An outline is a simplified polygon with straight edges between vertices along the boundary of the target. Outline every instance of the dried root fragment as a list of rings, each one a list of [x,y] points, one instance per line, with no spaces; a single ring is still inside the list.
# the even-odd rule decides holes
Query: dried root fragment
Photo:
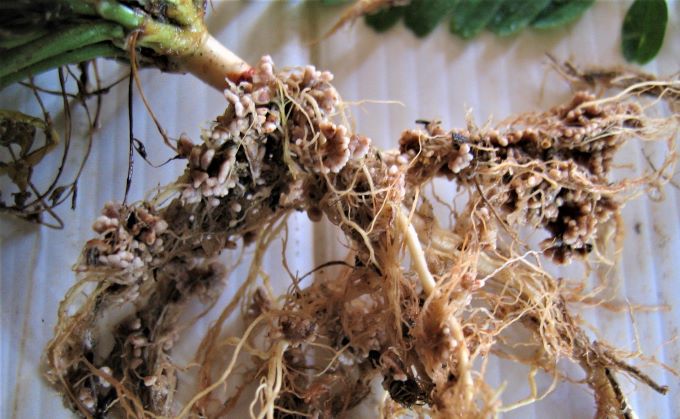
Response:
[[[663,391],[661,387],[602,343],[591,342],[574,319],[565,298],[565,281],[556,281],[535,261],[545,255],[565,264],[574,255],[587,257],[603,226],[618,215],[623,202],[636,191],[660,186],[675,158],[673,145],[677,119],[649,119],[635,97],[625,94],[603,99],[581,91],[568,103],[539,114],[525,114],[493,128],[469,125],[466,129],[446,131],[437,123],[402,133],[398,150],[381,151],[371,147],[369,139],[349,131],[331,74],[308,67],[277,72],[267,56],[253,70],[250,78],[229,85],[225,93],[228,108],[202,133],[200,145],[183,136],[176,145],[180,156],[188,161],[184,174],[160,195],[176,194],[169,203],[108,204],[93,226],[97,236],[86,244],[76,270],[80,278],[61,305],[55,337],[47,349],[48,379],[64,394],[69,407],[85,416],[124,414],[131,416],[227,416],[251,383],[256,386],[250,407],[252,417],[316,416],[337,418],[367,397],[371,381],[378,378],[394,404],[436,417],[486,417],[513,406],[501,406],[495,390],[484,382],[484,361],[504,344],[504,331],[519,327],[531,330],[530,344],[541,350],[534,366],[552,373],[564,357],[582,366],[594,393],[599,413],[624,417],[627,409],[614,375],[622,372]],[[329,263],[320,267],[343,266],[333,275],[316,275],[304,288],[297,277],[287,294],[278,298],[257,284],[266,247],[283,227],[282,218],[291,210],[306,211],[313,221],[325,216],[344,233],[352,250],[346,262]],[[214,260],[221,251],[254,240],[257,244],[250,271],[232,301],[209,330],[198,351],[198,389],[182,407],[173,399],[178,377],[170,352],[180,333],[173,322],[193,297],[212,305],[224,283],[225,268]],[[608,177],[613,156],[622,143],[632,138],[669,140],[669,155],[659,171],[634,179],[612,182]],[[470,198],[451,229],[438,224],[432,205],[418,192],[435,177],[451,178]],[[542,227],[550,235],[541,248],[518,255],[519,235],[516,226]],[[222,336],[221,330],[227,318],[241,304],[248,327],[240,338]],[[100,322],[125,307],[135,306],[131,314],[107,329]],[[242,383],[237,385],[233,377],[242,354],[251,355]],[[104,327],[114,336],[113,350],[104,351],[98,337]],[[412,267],[402,263],[408,250]],[[67,309],[72,303],[78,310],[71,316]]]
[[[626,91],[630,93],[648,96],[652,98],[660,98],[666,101],[670,106],[672,111],[677,114],[680,109],[680,89],[676,83],[669,85],[668,81],[660,80],[657,76],[634,69],[625,67],[611,68],[594,68],[582,69],[568,61],[561,63],[552,56],[548,55],[551,66],[563,77],[577,88],[592,90],[615,89]],[[677,82],[680,74],[676,73],[672,77],[673,82]]]
[[[331,29],[327,31],[324,37],[328,37],[332,35],[345,25],[352,23],[363,16],[374,13],[386,8],[407,5],[412,0],[358,0],[346,9],[338,20]]]

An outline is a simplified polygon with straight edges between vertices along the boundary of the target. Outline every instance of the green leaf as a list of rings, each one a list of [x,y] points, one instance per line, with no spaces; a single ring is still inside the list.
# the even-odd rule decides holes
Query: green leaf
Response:
[[[404,23],[416,36],[421,37],[428,35],[451,10],[455,4],[456,0],[414,0],[404,9]]]
[[[500,36],[510,36],[522,30],[550,3],[550,0],[503,0],[496,14],[491,20],[487,26],[488,29]]]
[[[668,17],[667,5],[665,0],[636,0],[632,5],[627,12],[623,23],[622,32],[622,48],[623,54],[627,61],[641,64],[645,64],[653,59],[659,51],[663,43]]]
[[[352,1],[350,0],[321,0],[321,3],[326,6],[332,6],[343,5],[347,4]]]
[[[501,4],[501,0],[462,0],[456,4],[452,11],[452,16],[449,27],[451,32],[465,39],[470,39],[478,35],[491,20],[493,18]]]
[[[549,29],[558,27],[572,22],[576,20],[589,8],[593,5],[595,0],[552,0],[550,4],[538,14],[531,24],[532,27],[540,29]]]
[[[376,31],[379,32],[385,32],[397,23],[402,16],[404,11],[404,7],[391,7],[378,11],[377,13],[371,14],[365,16],[365,23]]]

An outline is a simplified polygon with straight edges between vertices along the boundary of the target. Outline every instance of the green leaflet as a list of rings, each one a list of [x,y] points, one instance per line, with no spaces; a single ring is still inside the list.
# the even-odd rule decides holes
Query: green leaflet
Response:
[[[663,43],[668,17],[667,5],[665,0],[636,0],[632,5],[627,12],[623,23],[622,32],[622,52],[627,61],[644,64],[652,60],[656,55],[660,49]]]
[[[550,0],[503,0],[496,14],[487,25],[488,29],[500,36],[509,36],[514,34],[525,28],[550,2]]]
[[[327,6],[331,6],[342,5],[348,4],[351,0],[321,0],[321,3]]]
[[[465,39],[471,39],[479,34],[495,15],[501,3],[501,0],[462,0],[457,3],[452,10],[452,16],[450,22],[449,28],[451,32]]]
[[[457,0],[414,0],[404,9],[404,23],[416,36],[421,37],[428,35],[449,12],[454,6]]]
[[[552,0],[548,6],[541,11],[531,24],[532,27],[540,29],[552,29],[572,22],[576,20],[589,8],[593,5],[595,0]]]
[[[429,34],[443,18],[450,15],[449,30],[464,39],[474,38],[485,28],[500,36],[507,36],[515,34],[528,26],[538,29],[553,29],[571,23],[579,18],[594,4],[595,0],[413,0],[409,5],[388,7],[374,14],[365,16],[365,23],[378,32],[383,32],[394,26],[403,15],[407,27],[420,38]],[[662,46],[668,19],[667,0],[635,0],[626,15],[622,30],[622,52],[627,61],[645,64],[654,58]],[[321,0],[327,4],[337,4],[345,0]]]
[[[405,8],[403,7],[392,7],[381,10],[374,14],[366,15],[365,20],[366,24],[378,32],[385,32],[397,23],[402,16]]]

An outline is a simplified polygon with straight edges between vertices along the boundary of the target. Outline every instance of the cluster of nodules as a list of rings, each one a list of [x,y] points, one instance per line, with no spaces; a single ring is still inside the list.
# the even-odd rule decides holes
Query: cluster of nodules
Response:
[[[622,142],[621,133],[639,128],[642,111],[640,105],[630,102],[606,102],[598,103],[594,95],[587,92],[577,92],[567,104],[558,106],[543,113],[525,115],[512,122],[501,130],[491,130],[470,134],[471,142],[479,142],[484,145],[492,145],[491,149],[477,153],[477,157],[483,160],[490,160],[498,157],[519,163],[539,159],[545,161],[573,161],[587,176],[597,178],[606,175],[610,169],[614,155]]]
[[[343,169],[350,159],[360,159],[368,152],[370,145],[370,141],[367,137],[355,134],[349,135],[347,128],[343,125],[337,125],[329,121],[324,121],[319,124],[320,136],[323,152],[321,159],[322,164],[320,167],[322,172],[327,173],[329,172],[336,173]],[[295,142],[303,142],[302,138],[297,138]]]
[[[380,371],[385,377],[386,388],[398,388],[415,383],[414,372],[406,368],[396,355],[400,350],[401,339],[411,339],[406,328],[401,335],[396,333],[395,322],[387,302],[388,288],[382,287],[386,278],[369,268],[356,267],[349,277],[342,276],[317,282],[292,296],[278,320],[279,332],[291,345],[285,354],[290,393],[285,393],[276,401],[279,407],[327,417],[337,417],[365,397],[368,389],[364,385]],[[309,366],[309,359],[314,358],[315,348],[322,342],[338,352],[338,362],[331,362],[322,376]],[[417,303],[417,297],[410,286],[399,284],[404,300],[402,310],[408,310],[410,318]],[[404,395],[398,394],[395,399],[408,406]],[[324,349],[321,353],[325,358],[328,354]],[[318,364],[323,368],[325,361]]]
[[[178,142],[178,154],[189,162],[185,175],[180,181],[184,202],[193,203],[204,200],[212,207],[227,204],[235,214],[234,218],[253,201],[272,193],[270,186],[287,178],[292,171],[319,173],[337,173],[352,159],[360,159],[368,151],[370,142],[368,138],[349,133],[346,126],[333,122],[338,113],[339,95],[331,84],[332,76],[329,72],[320,72],[312,66],[275,73],[271,57],[265,56],[253,70],[251,78],[237,83],[230,82],[224,93],[228,103],[225,111],[202,135],[202,143],[196,146],[184,135]]]
[[[317,70],[312,66],[305,67],[280,73],[278,87],[282,89],[283,108],[288,112],[288,118],[283,128],[286,132],[291,158],[305,171],[315,173],[339,173],[349,161],[361,159],[368,151],[370,146],[370,139],[350,132],[346,126],[336,121],[341,115],[339,94],[331,83],[333,76],[330,72]]]
[[[158,352],[158,356],[163,357],[160,353],[160,348],[167,352],[179,337],[178,333],[174,332],[164,336],[162,342],[154,342],[149,339],[149,330],[139,317],[131,317],[118,326],[115,347],[107,359],[98,362],[96,375],[80,363],[80,369],[72,372],[73,376],[85,376],[75,382],[73,390],[82,408],[91,413],[100,414],[111,408],[112,401],[122,396],[117,388],[113,388],[112,383],[119,382],[132,393],[148,393],[151,397],[152,403],[162,405],[171,390],[174,380],[161,366],[155,369],[146,359],[155,359],[148,351]],[[159,364],[161,359],[156,360]]]
[[[127,207],[119,203],[110,202],[105,205],[101,216],[97,218],[92,227],[99,236],[87,242],[83,252],[83,259],[76,269],[80,271],[88,271],[94,268],[108,268],[124,273],[117,281],[130,282],[129,286],[142,276],[145,271],[144,266],[152,261],[155,255],[160,254],[164,249],[164,241],[163,236],[168,228],[167,222],[152,210],[143,206]],[[135,299],[138,292],[135,285],[127,290],[131,295],[120,296],[123,299],[128,298]]]
[[[132,394],[150,402],[155,412],[167,413],[169,406],[166,402],[174,389],[176,378],[167,354],[180,338],[179,329],[176,323],[181,305],[193,297],[197,297],[207,305],[217,297],[225,282],[225,267],[217,262],[207,262],[198,258],[178,258],[170,260],[158,268],[152,295],[146,303],[133,315],[123,320],[113,328],[115,343],[104,359],[93,361],[99,371],[94,379],[72,379],[73,391],[82,406],[91,413],[108,410],[112,401],[123,396],[119,388],[113,389],[111,383],[118,382]],[[78,362],[68,373],[70,377],[92,377],[91,369]],[[98,339],[91,339],[89,334],[79,339],[87,352],[97,352]],[[132,301],[138,297],[132,296],[125,301]]]
[[[409,175],[412,182],[422,183],[439,174],[445,174],[450,177],[458,174],[471,165],[473,158],[469,137],[455,131],[450,132],[441,127],[439,121],[426,122],[425,129],[405,130],[401,135],[399,141],[399,155],[396,161],[402,165],[410,164]]]
[[[472,126],[462,130],[446,131],[436,122],[427,124],[424,130],[410,130],[403,133],[400,140],[401,159],[412,161],[409,173],[411,181],[417,183],[437,175],[453,176],[461,185],[479,185],[487,201],[499,211],[510,225],[528,224],[545,227],[551,235],[544,243],[547,252],[558,262],[567,262],[573,254],[587,254],[592,248],[592,239],[598,224],[606,222],[619,207],[611,195],[601,191],[609,184],[606,178],[615,152],[622,143],[622,133],[632,132],[641,125],[639,105],[632,103],[608,102],[598,103],[592,94],[579,92],[565,105],[556,107],[544,113],[523,116],[498,129],[482,129]]]
[[[277,96],[273,87],[276,83],[277,79],[273,71],[271,60],[265,57],[256,68],[251,79],[237,83],[230,82],[224,94],[228,104],[223,114],[217,118],[210,128],[203,131],[201,144],[195,145],[186,136],[182,136],[178,142],[178,155],[188,159],[188,165],[184,179],[183,199],[190,204],[205,199],[213,207],[220,205],[220,198],[236,194],[245,195],[251,184],[258,186],[266,183],[265,174],[281,162],[281,156],[273,152],[281,147],[277,143],[281,143],[281,120],[280,111],[273,102]]]

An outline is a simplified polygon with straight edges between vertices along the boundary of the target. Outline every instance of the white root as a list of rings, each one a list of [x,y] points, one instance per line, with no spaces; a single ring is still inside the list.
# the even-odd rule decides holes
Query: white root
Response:
[[[431,295],[436,285],[436,283],[427,265],[424,252],[421,246],[415,229],[407,217],[401,209],[397,214],[397,222],[399,229],[403,232],[407,246],[411,255],[413,266],[421,282],[424,291],[428,296]]]
[[[436,283],[427,265],[424,252],[421,245],[414,227],[402,209],[397,214],[397,222],[399,229],[403,232],[407,246],[411,255],[414,270],[418,276],[424,291],[427,296],[431,296],[436,286]],[[458,374],[461,379],[465,405],[467,406],[473,401],[473,381],[471,373],[470,356],[469,350],[467,346],[461,324],[454,316],[449,316],[448,321],[452,336],[457,343],[456,348],[458,359]]]
[[[274,419],[275,402],[281,390],[283,382],[283,355],[289,345],[287,341],[284,340],[277,342],[274,352],[274,356],[269,361],[269,368],[266,382],[266,386],[264,389],[266,404],[256,419],[263,419],[265,416],[269,419]]]

